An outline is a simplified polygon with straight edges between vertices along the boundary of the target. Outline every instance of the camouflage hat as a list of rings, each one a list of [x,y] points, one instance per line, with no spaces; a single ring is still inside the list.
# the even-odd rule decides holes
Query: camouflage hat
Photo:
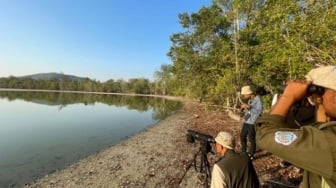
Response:
[[[225,147],[229,149],[234,149],[235,147],[235,140],[233,135],[227,132],[222,131],[224,132],[219,132],[216,138],[215,139],[216,142]]]
[[[332,89],[336,91],[336,66],[324,66],[317,68],[313,69],[306,75],[306,79],[309,81],[312,81],[312,84],[326,88]]]

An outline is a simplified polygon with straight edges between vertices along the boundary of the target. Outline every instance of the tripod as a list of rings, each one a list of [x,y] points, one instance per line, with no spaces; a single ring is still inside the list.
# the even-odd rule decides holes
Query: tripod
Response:
[[[211,145],[206,141],[201,141],[199,150],[194,154],[194,157],[190,164],[186,167],[186,170],[179,182],[179,185],[192,165],[194,166],[196,172],[205,173],[205,179],[204,188],[207,188],[208,186],[209,180],[211,180],[211,171],[209,162],[207,158],[207,153],[210,152],[211,152]],[[200,154],[200,163],[198,166],[196,163],[196,159],[197,159]]]

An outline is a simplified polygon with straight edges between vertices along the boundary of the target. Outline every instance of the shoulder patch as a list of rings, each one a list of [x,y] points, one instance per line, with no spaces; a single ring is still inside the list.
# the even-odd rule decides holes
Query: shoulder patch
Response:
[[[296,136],[293,132],[287,131],[277,131],[275,134],[275,141],[280,144],[287,146],[294,142],[297,138],[297,134]]]

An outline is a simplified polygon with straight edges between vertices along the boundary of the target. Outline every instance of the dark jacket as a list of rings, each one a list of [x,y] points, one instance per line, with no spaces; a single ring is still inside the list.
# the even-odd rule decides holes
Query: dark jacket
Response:
[[[322,177],[327,182],[330,187],[336,187],[336,122],[320,123],[316,123],[296,129],[285,128],[289,126],[285,122],[285,118],[275,115],[270,115],[258,119],[256,125],[256,141],[258,146],[262,149],[264,149],[274,154],[298,167],[304,169],[303,181],[301,186],[307,188],[316,188],[321,187]]]
[[[216,164],[219,166],[223,173],[225,178],[225,181],[227,185],[227,187],[232,188],[258,188],[259,186],[259,181],[254,168],[252,162],[246,153],[242,154],[238,154],[231,150],[228,150],[225,155],[225,156],[220,159]]]

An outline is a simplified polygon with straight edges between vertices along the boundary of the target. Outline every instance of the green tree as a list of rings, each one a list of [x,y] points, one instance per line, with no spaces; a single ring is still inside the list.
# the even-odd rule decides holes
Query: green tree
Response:
[[[175,77],[174,81],[176,85],[180,86],[178,94],[180,94],[191,97],[201,97],[207,94],[210,88],[214,87],[217,83],[216,82],[217,78],[221,76],[221,72],[220,67],[225,66],[218,58],[222,58],[216,54],[217,49],[214,47],[222,46],[222,41],[226,41],[229,40],[228,31],[230,25],[225,17],[222,16],[222,10],[217,6],[215,5],[208,8],[203,7],[196,13],[189,15],[185,13],[179,15],[180,22],[182,26],[186,31],[182,33],[172,34],[171,39],[173,45],[167,55],[173,60],[173,73]]]
[[[164,64],[163,66],[162,64],[159,71],[155,71],[154,75],[155,77],[155,94],[160,94],[164,95],[171,94],[170,91],[169,85],[171,82],[173,75],[172,71],[173,69],[172,65],[168,65]]]

